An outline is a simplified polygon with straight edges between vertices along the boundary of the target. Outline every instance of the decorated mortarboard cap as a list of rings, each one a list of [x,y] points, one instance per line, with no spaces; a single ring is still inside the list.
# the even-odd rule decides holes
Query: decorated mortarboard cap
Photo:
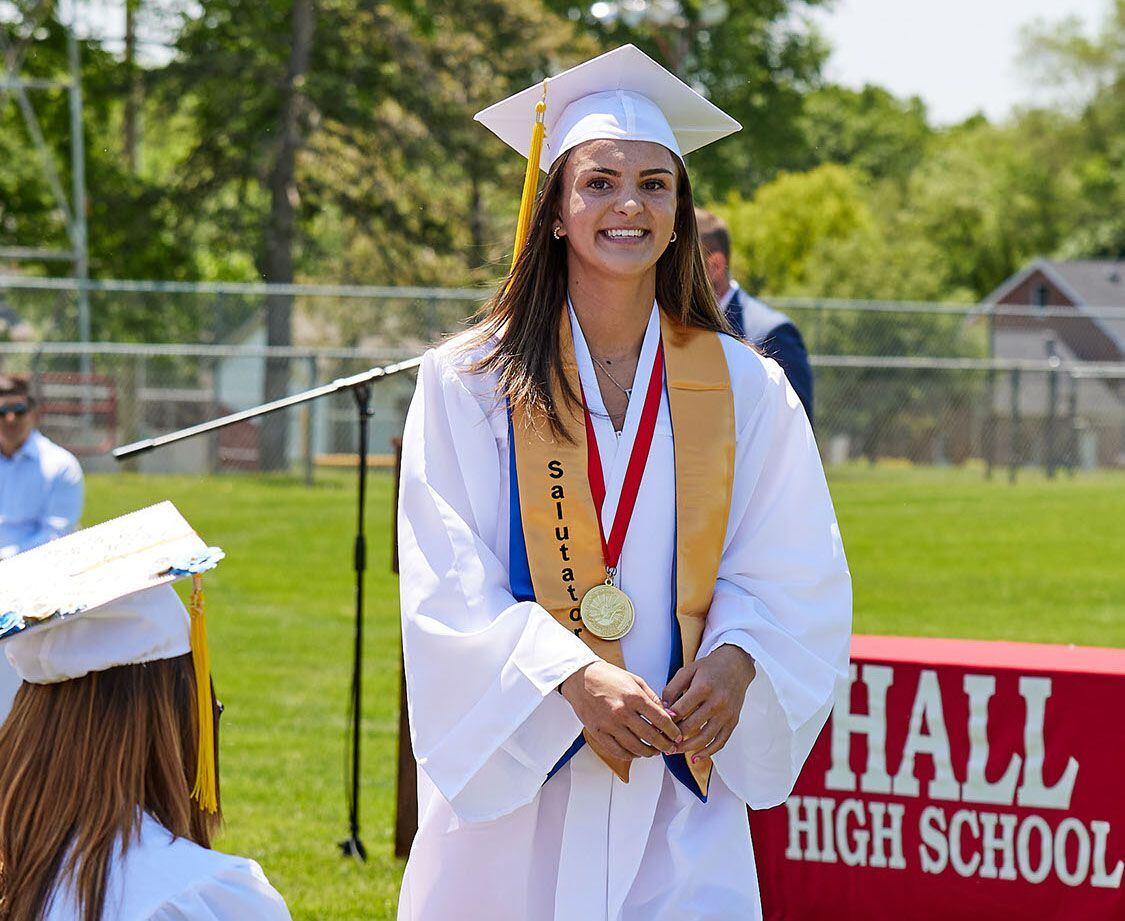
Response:
[[[192,653],[196,678],[199,727],[199,760],[193,795],[208,812],[217,809],[210,669],[201,577],[223,558],[223,551],[205,544],[171,502],[164,502],[72,534],[0,562],[0,644],[22,680],[37,684],[57,683],[123,665],[140,664]],[[188,576],[194,582],[189,613],[169,583]]]
[[[124,665],[138,664],[176,657],[190,652],[190,615],[171,585],[160,585],[130,594],[94,608],[76,611],[72,614],[47,619],[22,630],[13,630],[5,638],[5,653],[22,680],[34,684],[51,684],[82,677],[89,673]]]
[[[517,226],[513,266],[526,241],[540,171],[548,171],[561,154],[588,140],[609,139],[656,142],[680,157],[739,130],[741,125],[631,43],[594,58],[481,110],[475,118],[528,160]]]

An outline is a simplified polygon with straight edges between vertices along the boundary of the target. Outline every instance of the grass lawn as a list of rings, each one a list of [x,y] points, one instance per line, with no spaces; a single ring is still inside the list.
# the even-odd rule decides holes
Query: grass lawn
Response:
[[[288,901],[295,921],[373,921],[393,918],[401,863],[391,856],[397,723],[399,653],[396,582],[389,572],[391,479],[374,475],[369,500],[370,561],[366,642],[364,754],[361,818],[369,859],[365,865],[340,858],[336,844],[347,832],[344,792],[345,714],[352,650],[353,599],[351,561],[354,497],[351,477],[325,474],[313,489],[288,479],[239,476],[200,478],[119,474],[90,476],[85,523],[93,523],[165,498],[173,499],[205,539],[226,549],[229,558],[208,578],[209,624],[218,694],[223,701],[222,775],[227,827],[219,848],[255,857]],[[856,467],[837,469],[830,476],[856,589],[856,628],[859,632],[968,637],[1125,647],[1125,474],[1103,474],[1048,480],[1031,473],[1013,488],[1002,477],[988,484],[977,471]]]

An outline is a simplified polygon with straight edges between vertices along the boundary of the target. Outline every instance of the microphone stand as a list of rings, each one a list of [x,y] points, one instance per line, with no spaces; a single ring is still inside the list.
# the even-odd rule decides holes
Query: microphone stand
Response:
[[[399,363],[371,369],[356,375],[338,379],[328,384],[158,437],[146,439],[113,449],[112,456],[119,461],[194,437],[216,431],[234,424],[347,390],[352,391],[357,411],[358,435],[358,513],[353,562],[355,574],[355,622],[352,679],[349,698],[349,717],[351,740],[349,799],[349,836],[338,844],[343,855],[366,861],[366,849],[359,837],[359,791],[362,703],[362,680],[364,601],[364,577],[367,559],[365,524],[367,473],[367,448],[369,421],[373,414],[370,402],[370,385],[379,379],[419,367],[421,357]]]

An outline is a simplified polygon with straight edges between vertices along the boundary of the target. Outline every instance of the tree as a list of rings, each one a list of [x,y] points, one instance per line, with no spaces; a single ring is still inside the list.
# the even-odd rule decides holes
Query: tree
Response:
[[[733,195],[716,209],[725,217],[731,229],[733,267],[751,290],[775,294],[791,294],[803,284],[818,245],[827,239],[847,239],[860,228],[870,226],[872,219],[856,175],[844,166],[826,164],[804,173],[784,173],[760,187],[749,202]]]
[[[299,277],[403,283],[462,284],[490,262],[496,249],[488,205],[492,187],[523,171],[515,158],[498,154],[500,145],[470,119],[475,110],[549,72],[575,30],[535,0],[490,0],[478,4],[470,21],[453,0],[368,4],[345,0],[271,0],[248,7],[236,0],[204,0],[178,33],[176,59],[153,78],[168,121],[187,121],[194,142],[172,171],[174,195],[199,245],[219,247],[215,228],[222,228],[224,251],[249,253],[258,277],[283,284]],[[268,343],[289,345],[293,306],[290,297],[269,296]],[[280,397],[288,385],[284,366],[272,362],[267,365],[265,399]],[[284,463],[284,420],[271,428],[262,456]],[[341,315],[349,333],[372,332]],[[518,197],[518,183],[511,181],[511,201]]]
[[[184,234],[157,178],[132,173],[123,157],[117,129],[124,70],[119,61],[92,40],[79,42],[86,149],[90,270],[93,277],[192,278],[195,272],[188,236]],[[7,91],[0,90],[0,245],[69,249],[65,220],[46,179],[46,172],[23,117]],[[49,4],[37,16],[34,2],[20,2],[14,20],[0,22],[0,46],[16,52],[9,62],[23,78],[60,80],[68,77],[66,30]],[[95,298],[91,313],[93,338],[118,340],[195,338],[198,317],[186,312],[170,312],[149,301]],[[71,183],[70,109],[65,89],[29,92],[37,124],[46,141],[47,156],[69,207]],[[45,312],[28,318],[54,327],[53,335],[72,339],[77,334],[74,318],[58,309],[59,304],[39,299]],[[66,262],[28,260],[20,268],[33,273],[65,275],[73,268]]]
[[[689,155],[693,183],[700,199],[716,199],[736,190],[744,196],[782,169],[790,169],[804,158],[804,141],[798,121],[807,91],[818,83],[828,49],[814,29],[799,16],[802,9],[822,4],[823,0],[798,3],[793,0],[651,0],[639,3],[647,15],[632,14],[638,3],[577,4],[574,0],[549,0],[552,7],[584,24],[606,49],[628,42],[634,43],[706,95],[714,103],[740,121],[745,129],[722,143]]]
[[[266,177],[271,207],[261,264],[265,281],[275,284],[291,284],[294,280],[294,250],[296,245],[299,193],[296,181],[296,160],[305,143],[308,102],[304,88],[308,74],[315,27],[313,0],[293,0],[290,10],[291,39],[277,127],[278,142]],[[292,345],[293,295],[274,292],[266,297],[266,345],[287,347]],[[287,465],[289,414],[279,413],[266,419],[262,429],[261,455],[265,469],[284,469]],[[271,402],[287,395],[289,384],[289,358],[271,356],[266,361],[264,399]]]
[[[1119,85],[1125,73],[1125,0],[1108,0],[1106,16],[1099,34],[1093,37],[1086,35],[1080,17],[1071,16],[1049,23],[1041,20],[1025,28],[1022,35],[1023,49],[1023,66],[1035,79],[1044,80],[1065,91],[1077,91],[1077,99],[1086,105]]]
[[[976,298],[983,298],[1034,256],[1052,252],[1058,245],[1067,220],[1070,199],[1066,177],[1049,156],[1040,155],[1041,144],[1018,125],[998,127],[976,122],[946,132],[922,165],[911,175],[908,185],[908,208],[919,229],[943,254],[947,287],[966,289]]]
[[[1079,186],[1071,229],[1058,248],[1063,257],[1121,257],[1125,252],[1125,0],[1112,0],[1098,35],[1086,36],[1078,19],[1073,17],[1052,24],[1040,23],[1025,31],[1023,64],[1036,79],[1062,90],[1079,111],[1074,127],[1079,143],[1073,153],[1071,172]]]
[[[925,106],[920,98],[899,99],[881,87],[869,85],[858,91],[835,85],[827,85],[813,90],[807,95],[799,124],[804,140],[809,166],[825,163],[835,163],[854,167],[874,179],[893,179],[904,181],[923,159],[934,132],[928,123]]]

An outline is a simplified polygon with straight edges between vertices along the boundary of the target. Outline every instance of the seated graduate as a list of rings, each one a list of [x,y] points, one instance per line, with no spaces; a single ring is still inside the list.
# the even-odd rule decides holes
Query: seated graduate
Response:
[[[198,571],[213,565],[223,554],[204,545],[168,502],[155,507],[184,534],[206,551],[184,569],[154,568],[152,552],[122,561],[118,556],[122,534],[143,534],[147,510],[70,536],[0,564],[0,644],[23,681],[0,735],[0,920],[13,921],[288,921],[290,912],[254,861],[210,849],[221,819],[216,749],[221,705],[213,697]],[[68,571],[112,569],[110,589],[88,579],[81,589],[64,583],[58,592],[44,574],[65,562],[68,549],[85,562]],[[195,581],[190,615],[168,580],[190,573]],[[126,521],[99,550],[93,532]],[[69,588],[90,605],[64,602]],[[89,547],[102,559],[90,566]],[[122,596],[138,584],[149,586]]]
[[[404,432],[398,535],[404,648],[413,748],[418,764],[419,827],[406,869],[398,909],[400,921],[747,921],[762,916],[746,809],[784,803],[847,675],[851,606],[850,577],[813,434],[799,400],[778,364],[732,335],[706,276],[684,155],[737,130],[737,123],[634,47],[626,45],[484,110],[477,119],[529,159],[512,271],[468,334],[426,354]]]

